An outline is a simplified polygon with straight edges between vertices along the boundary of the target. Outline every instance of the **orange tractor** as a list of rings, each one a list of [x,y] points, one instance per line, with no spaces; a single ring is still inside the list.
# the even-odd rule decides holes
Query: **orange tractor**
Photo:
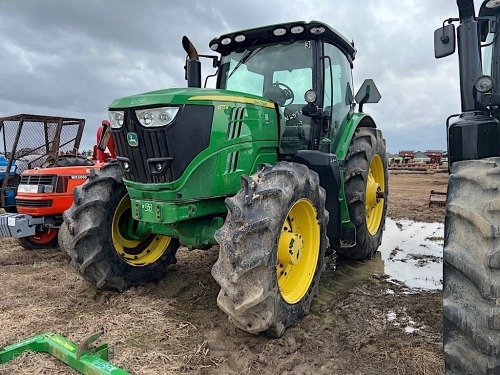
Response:
[[[113,139],[109,138],[107,145],[108,153],[94,145],[93,161],[74,155],[60,155],[54,167],[30,169],[23,172],[17,189],[16,202],[17,213],[7,213],[0,215],[0,236],[16,238],[22,247],[28,250],[57,247],[58,243],[58,234],[64,211],[70,207],[73,202],[73,189],[77,186],[83,184],[94,170],[100,169],[107,159],[116,157]],[[105,120],[97,132],[98,143],[102,136],[103,131],[110,123]]]

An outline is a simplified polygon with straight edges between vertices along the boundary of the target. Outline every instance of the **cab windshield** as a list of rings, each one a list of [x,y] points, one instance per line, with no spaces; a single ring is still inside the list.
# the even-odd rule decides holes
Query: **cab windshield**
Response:
[[[253,49],[240,52],[234,52],[222,58],[219,82],[219,87],[223,89],[232,90],[265,97],[277,103],[280,109],[281,119],[281,153],[294,153],[298,150],[308,148],[312,118],[301,115],[301,109],[305,105],[304,94],[307,90],[314,88],[313,79],[313,54],[312,41],[300,41],[292,44],[260,46]]]

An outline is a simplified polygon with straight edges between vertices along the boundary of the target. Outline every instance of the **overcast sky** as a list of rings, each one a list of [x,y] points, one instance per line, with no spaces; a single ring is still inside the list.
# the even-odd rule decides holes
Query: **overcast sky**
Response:
[[[191,39],[200,53],[211,54],[208,43],[211,39],[227,32],[294,20],[318,20],[327,23],[355,42],[357,53],[353,71],[356,91],[365,78],[373,78],[383,97],[379,103],[366,105],[365,111],[371,114],[385,135],[388,151],[446,149],[445,124],[446,116],[460,111],[457,55],[435,60],[433,46],[433,33],[446,18],[459,16],[455,0],[327,0],[232,1],[92,0],[78,1],[56,0],[0,0],[0,117],[22,113],[83,118],[87,121],[81,148],[90,149],[95,142],[95,132],[102,119],[107,118],[107,107],[115,98],[165,88],[186,86],[183,67],[185,56],[181,43],[183,34]],[[475,0],[477,12],[482,1]]]

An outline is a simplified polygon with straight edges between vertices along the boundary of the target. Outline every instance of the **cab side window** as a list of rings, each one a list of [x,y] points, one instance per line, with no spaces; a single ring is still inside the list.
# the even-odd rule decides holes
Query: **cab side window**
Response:
[[[332,128],[337,129],[347,117],[353,99],[352,86],[352,76],[349,62],[343,52],[333,45],[326,43],[324,45],[324,105],[325,109],[330,111],[332,118]]]

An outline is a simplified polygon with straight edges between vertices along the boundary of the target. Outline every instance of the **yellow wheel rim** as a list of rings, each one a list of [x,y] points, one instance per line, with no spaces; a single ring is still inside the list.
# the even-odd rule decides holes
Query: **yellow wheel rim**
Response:
[[[141,241],[130,238],[127,234],[128,229],[132,222],[130,199],[127,194],[121,200],[114,214],[112,224],[112,239],[115,251],[119,254],[122,260],[132,266],[140,267],[149,265],[157,261],[165,252],[172,238],[168,236],[151,234]]]
[[[278,242],[277,259],[277,265],[276,269],[278,284],[281,295],[286,302],[290,304],[294,304],[300,301],[304,296],[310,287],[316,268],[318,260],[320,248],[320,226],[317,219],[317,213],[312,203],[306,199],[301,199],[292,206],[282,227],[282,231]]]
[[[371,160],[369,170],[366,187],[365,201],[366,223],[368,230],[371,235],[375,235],[380,227],[382,219],[384,206],[385,183],[385,179],[383,163],[380,155],[376,154]]]

